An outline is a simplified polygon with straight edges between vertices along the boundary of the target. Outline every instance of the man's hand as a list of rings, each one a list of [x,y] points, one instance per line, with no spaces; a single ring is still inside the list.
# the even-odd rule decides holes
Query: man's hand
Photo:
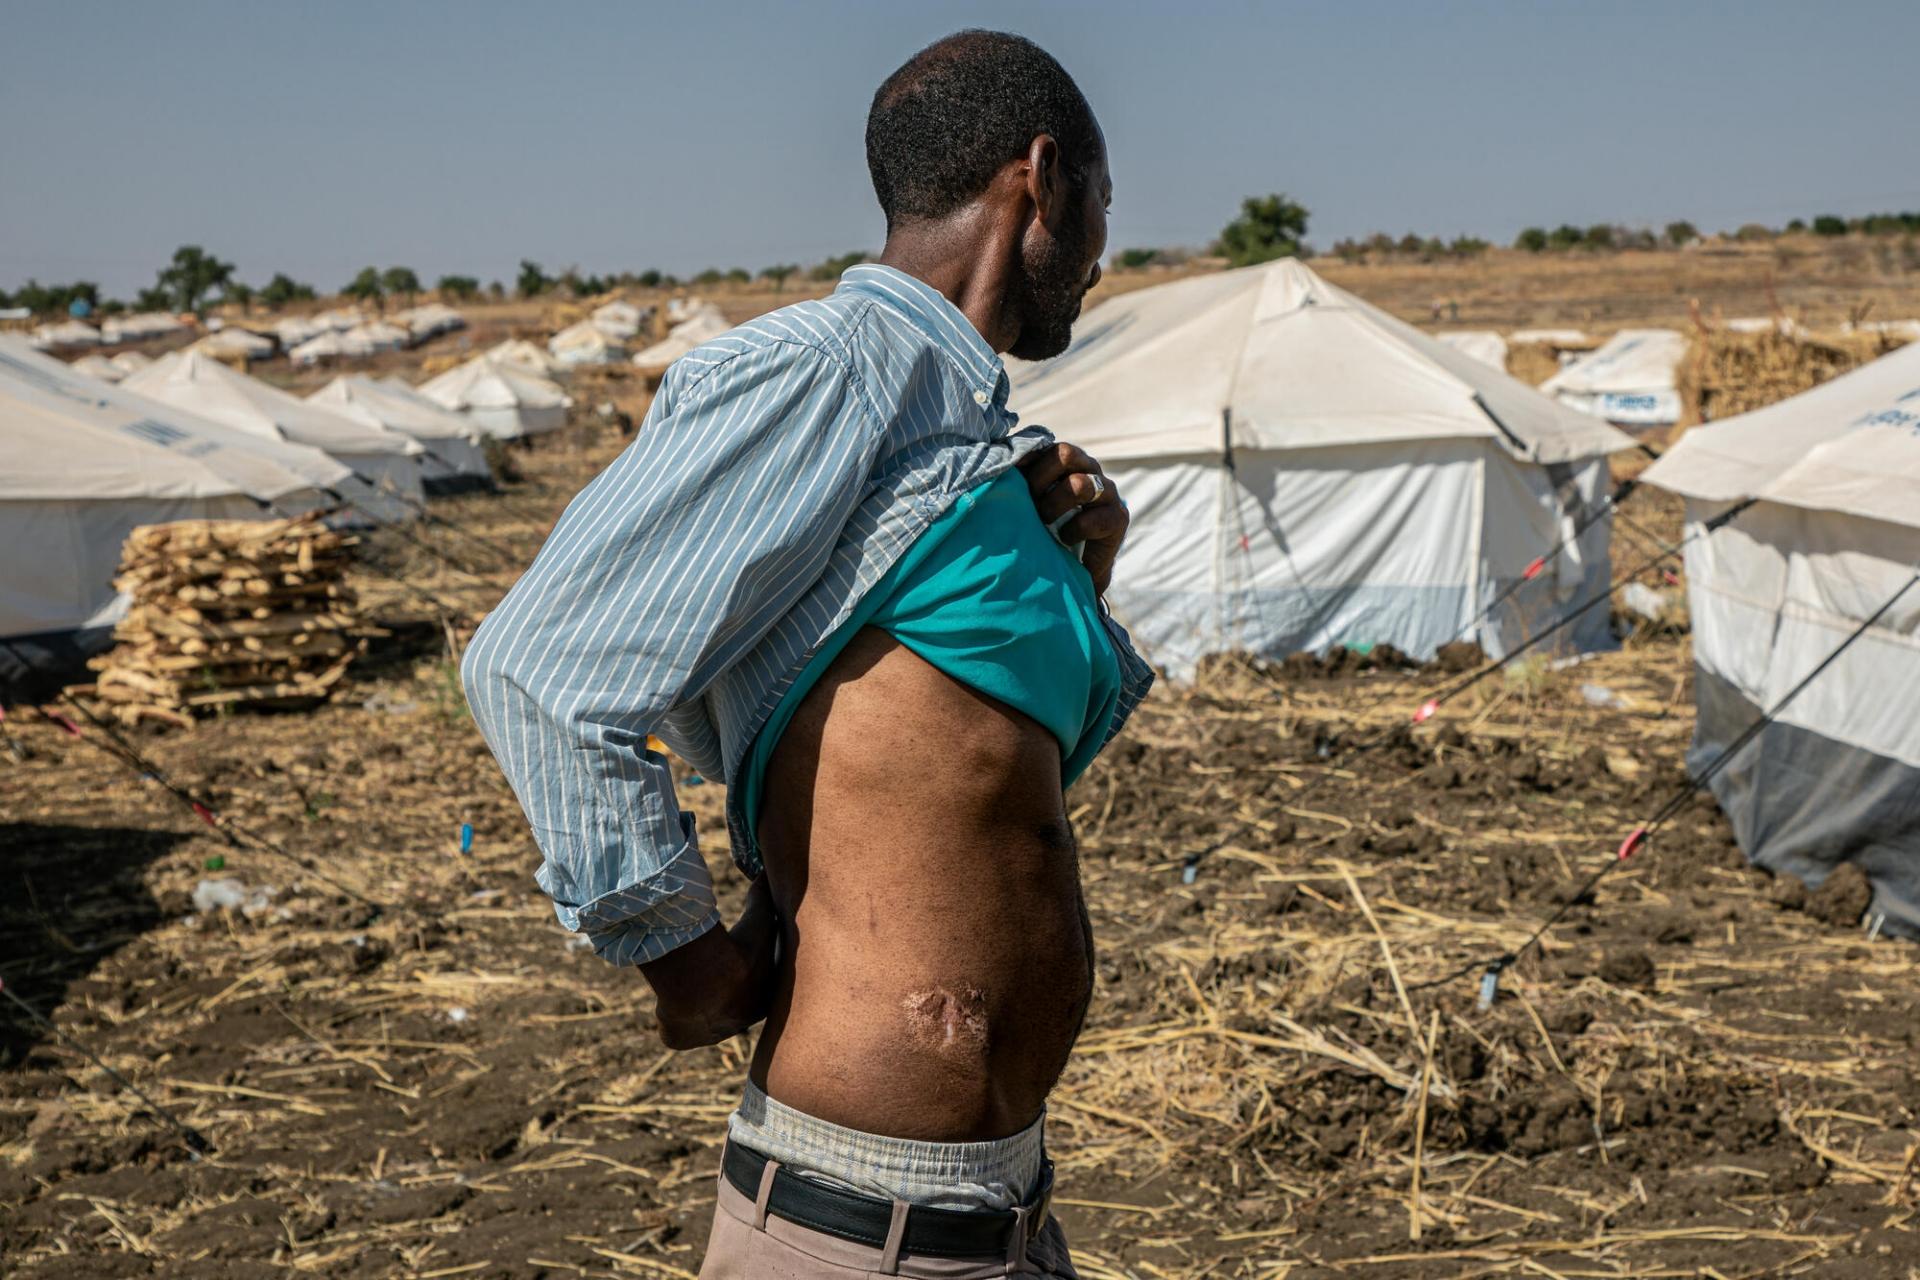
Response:
[[[660,958],[639,966],[657,996],[657,1021],[662,1042],[670,1049],[683,1050],[718,1043],[750,1028],[767,1016],[773,993],[778,919],[764,874],[751,884],[741,918],[731,929],[717,928]]]
[[[1092,579],[1096,592],[1104,594],[1110,585],[1114,564],[1126,534],[1130,517],[1114,484],[1106,479],[1098,461],[1076,446],[1061,442],[1027,456],[1019,464],[1024,472],[1041,521],[1050,526],[1070,513],[1078,512],[1057,529],[1057,536],[1065,543],[1085,542],[1082,562]]]

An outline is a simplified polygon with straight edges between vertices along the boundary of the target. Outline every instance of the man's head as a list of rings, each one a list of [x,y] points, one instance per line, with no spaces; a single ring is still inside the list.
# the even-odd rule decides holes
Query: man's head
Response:
[[[1004,309],[1015,330],[1008,351],[1024,359],[1045,359],[1065,350],[1085,292],[1098,282],[1111,186],[1103,136],[1082,93],[1057,61],[1030,41],[1004,33],[969,30],[948,37],[919,52],[882,84],[874,97],[865,133],[871,176],[892,237],[901,230],[982,215],[1017,232],[1017,256]]]

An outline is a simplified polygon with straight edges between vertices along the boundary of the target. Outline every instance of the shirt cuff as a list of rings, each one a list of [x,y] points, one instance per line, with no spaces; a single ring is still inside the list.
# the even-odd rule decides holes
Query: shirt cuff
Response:
[[[585,933],[598,956],[617,966],[631,966],[651,962],[703,936],[722,923],[717,909],[713,909],[702,919],[690,926],[665,929],[649,926],[639,921],[629,920],[610,928]]]

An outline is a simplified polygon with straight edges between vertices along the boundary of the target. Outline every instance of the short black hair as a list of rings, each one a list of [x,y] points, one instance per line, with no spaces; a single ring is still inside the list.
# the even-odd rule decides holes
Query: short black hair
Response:
[[[915,54],[880,86],[872,100],[865,137],[870,174],[890,231],[899,222],[945,217],[984,191],[1001,167],[1025,153],[1035,136],[1049,133],[1059,144],[1064,165],[1077,183],[1099,144],[1093,112],[1076,84],[1056,59],[1028,39],[1007,33],[970,29],[950,35]]]

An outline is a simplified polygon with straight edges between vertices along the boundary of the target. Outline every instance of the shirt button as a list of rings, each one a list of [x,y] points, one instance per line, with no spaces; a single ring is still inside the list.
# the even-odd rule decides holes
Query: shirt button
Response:
[[[974,401],[979,405],[984,406],[988,403],[990,398],[987,392],[983,390],[976,390],[973,394]]]

